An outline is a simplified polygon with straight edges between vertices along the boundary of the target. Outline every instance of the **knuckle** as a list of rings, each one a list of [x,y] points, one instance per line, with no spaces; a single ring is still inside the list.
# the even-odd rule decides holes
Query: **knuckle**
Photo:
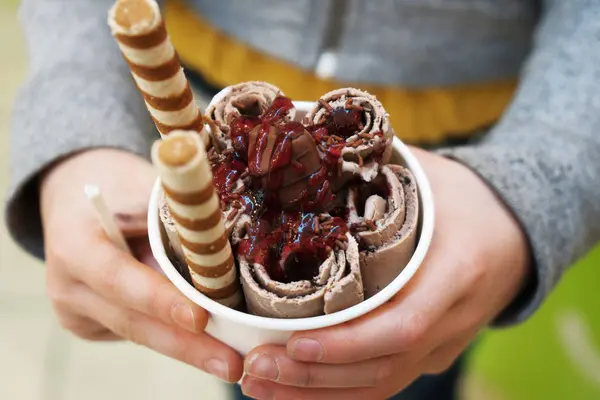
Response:
[[[482,310],[465,310],[460,317],[461,321],[456,322],[463,326],[460,332],[462,334],[468,334],[473,331],[478,332],[479,330],[479,326],[481,326],[486,317],[486,313]]]
[[[424,315],[418,313],[408,316],[406,319],[397,330],[397,345],[402,349],[410,349],[419,344],[426,334],[428,323]]]
[[[73,302],[73,295],[72,290],[69,289],[68,286],[60,282],[60,280],[52,276],[49,272],[47,275],[45,287],[46,295],[52,304],[59,307],[69,307]]]
[[[57,284],[47,283],[46,286],[46,294],[49,300],[54,304],[58,306],[66,306],[70,303],[70,299],[66,291],[56,285]]]
[[[441,374],[448,370],[452,365],[452,363],[453,363],[451,359],[446,359],[442,360],[437,360],[431,363],[426,370],[427,373],[432,374]]]
[[[71,330],[71,333],[75,335],[77,337],[83,340],[90,341],[96,341],[98,337],[96,334],[96,332],[92,332],[87,330]]]
[[[469,287],[473,287],[477,286],[481,284],[485,277],[485,268],[483,268],[484,264],[480,264],[478,265],[472,265],[470,269],[470,271],[467,275],[467,282],[469,286]]]
[[[86,244],[73,242],[70,238],[64,240],[48,244],[45,249],[45,256],[48,274],[54,274],[69,277],[75,277],[79,276],[86,264],[80,261],[85,259]]]
[[[146,313],[151,316],[160,316],[160,312],[162,301],[161,302],[162,297],[161,292],[162,291],[160,287],[158,287],[157,290],[152,291],[150,296],[147,300],[144,305],[146,309]]]
[[[437,349],[431,352],[429,356],[425,360],[426,372],[433,374],[441,374],[451,368],[455,361],[461,353],[462,343],[460,344],[449,344],[438,347]]]
[[[60,326],[64,329],[72,332],[75,330],[77,330],[75,325],[70,317],[59,311],[57,313],[57,319]]]
[[[485,266],[486,262],[484,258],[478,256],[474,256],[462,261],[462,269],[464,269],[464,276],[465,282],[468,287],[472,287],[481,283],[484,278],[485,274]]]
[[[88,340],[93,340],[97,336],[96,333],[98,329],[98,326],[94,326],[91,322],[83,318],[59,312],[58,315],[58,321],[61,327],[66,330],[70,332],[77,337],[81,339]]]
[[[311,387],[313,386],[317,383],[317,379],[318,379],[316,370],[314,366],[310,364],[307,364],[305,373],[304,378],[303,386],[307,387]]]
[[[376,371],[374,379],[374,386],[386,380],[392,376],[393,372],[393,368],[392,361],[391,357],[385,357],[379,362],[376,368]]]
[[[144,344],[145,341],[141,330],[136,329],[136,323],[135,319],[131,316],[121,316],[114,322],[113,331],[118,335],[134,343],[139,344]]]
[[[180,332],[176,331],[172,333],[173,339],[170,345],[170,349],[168,349],[168,353],[175,359],[187,361],[190,357],[191,352],[188,346],[189,342],[185,338]]]
[[[145,305],[146,311],[147,314],[158,317],[166,321],[170,321],[172,311],[175,303],[171,301],[168,295],[170,286],[170,282],[162,282],[153,290],[150,291],[151,294]]]
[[[118,295],[119,287],[119,283],[123,269],[119,268],[117,263],[113,256],[108,256],[107,260],[101,266],[100,270],[102,271],[100,277],[99,283],[101,287],[101,290],[109,296],[114,298]]]
[[[69,261],[73,255],[73,251],[68,247],[70,246],[52,244],[48,244],[45,249],[45,256],[49,267],[57,267],[69,264]]]

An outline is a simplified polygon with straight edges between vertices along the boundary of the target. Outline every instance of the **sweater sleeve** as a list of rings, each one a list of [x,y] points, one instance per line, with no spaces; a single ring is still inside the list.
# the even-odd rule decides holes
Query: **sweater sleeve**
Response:
[[[43,242],[39,212],[38,177],[45,168],[55,161],[81,150],[99,147],[119,148],[147,157],[152,141],[159,136],[149,115],[107,25],[108,10],[113,5],[113,0],[24,0],[21,5],[20,16],[28,48],[29,66],[26,80],[16,98],[11,127],[11,178],[5,211],[8,229],[15,240],[27,251],[38,257],[43,257]]]
[[[507,326],[522,322],[535,312],[569,266],[593,247],[600,237],[600,0],[545,0],[543,4],[543,14],[535,36],[533,50],[522,72],[520,85],[511,105],[497,125],[480,143],[460,148],[443,149],[439,152],[470,167],[494,188],[520,222],[529,240],[536,272],[528,287],[494,322],[494,327]]]

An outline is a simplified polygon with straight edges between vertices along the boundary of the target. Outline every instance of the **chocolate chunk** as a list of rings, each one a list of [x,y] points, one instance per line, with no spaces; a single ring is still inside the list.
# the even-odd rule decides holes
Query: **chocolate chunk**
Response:
[[[282,207],[287,208],[297,206],[300,201],[315,194],[318,188],[310,185],[309,181],[310,177],[321,169],[321,161],[318,149],[312,136],[301,124],[293,122],[279,125],[258,125],[251,130],[249,135],[248,170],[252,176],[261,178],[260,182],[263,189],[276,192]]]

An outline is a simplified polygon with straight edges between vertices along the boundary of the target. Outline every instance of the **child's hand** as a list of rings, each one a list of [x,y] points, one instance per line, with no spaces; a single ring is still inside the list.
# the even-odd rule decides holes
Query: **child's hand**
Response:
[[[140,158],[117,150],[102,149],[84,152],[57,164],[44,178],[41,188],[41,207],[44,230],[47,267],[47,291],[62,326],[83,339],[94,340],[127,339],[204,370],[225,380],[235,382],[241,378],[242,360],[234,350],[203,333],[207,320],[207,313],[184,297],[165,277],[147,265],[155,264],[148,245],[146,223],[148,201],[155,174],[151,165]],[[131,256],[113,245],[104,233],[82,189],[86,183],[99,185],[110,209],[115,213],[136,257]]]

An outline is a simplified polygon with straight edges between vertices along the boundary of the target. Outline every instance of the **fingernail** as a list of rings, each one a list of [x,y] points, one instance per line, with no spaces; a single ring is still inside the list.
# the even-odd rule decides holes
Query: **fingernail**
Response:
[[[259,354],[254,356],[250,359],[247,373],[250,375],[259,378],[277,381],[279,374],[279,369],[277,364],[275,360],[270,356],[266,354]]]
[[[323,348],[320,342],[310,339],[298,339],[292,344],[291,351],[291,356],[295,359],[300,361],[304,361],[315,362],[320,361],[323,357]]]
[[[205,368],[207,372],[229,383],[229,371],[227,363],[221,360],[217,359],[209,359],[205,364]]]
[[[264,385],[260,383],[260,381],[250,378],[244,378],[244,380],[242,383],[242,391],[244,395],[257,399],[264,400],[269,400],[273,398],[272,392]]]
[[[191,307],[185,304],[178,303],[173,306],[171,313],[171,317],[176,324],[185,329],[193,333],[197,333],[196,326],[196,322],[194,313]]]

